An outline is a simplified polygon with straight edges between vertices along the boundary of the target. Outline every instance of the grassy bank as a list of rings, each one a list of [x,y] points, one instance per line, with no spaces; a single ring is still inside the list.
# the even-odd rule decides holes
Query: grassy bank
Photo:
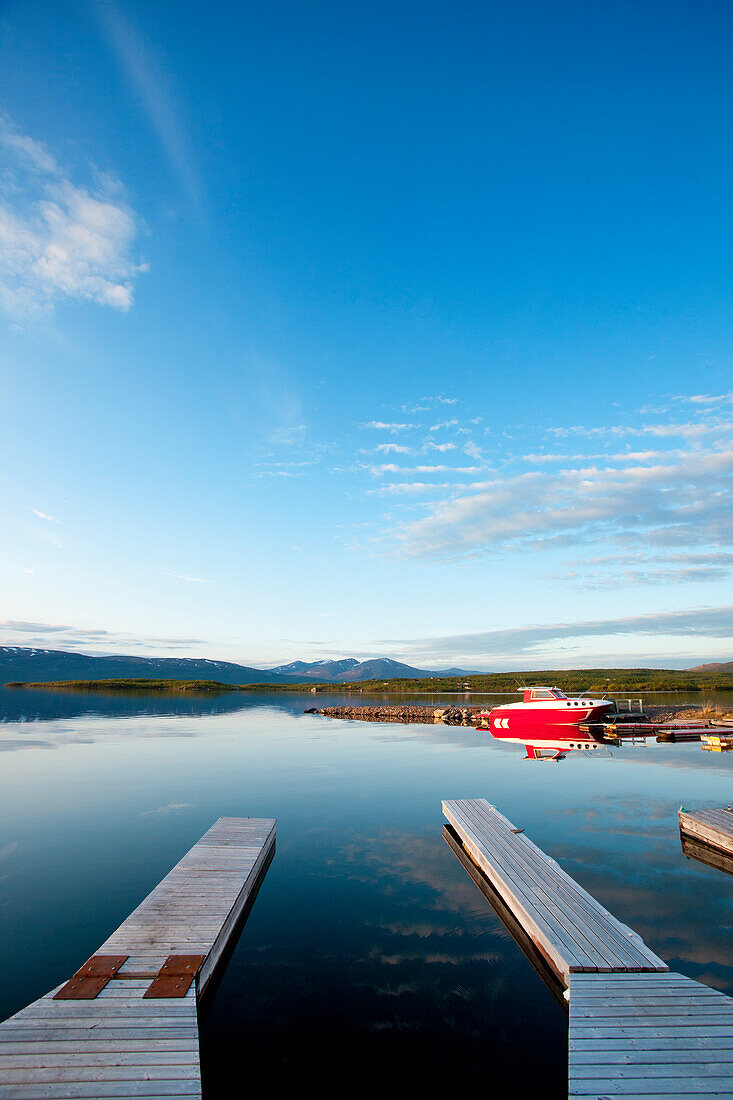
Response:
[[[316,687],[318,691],[334,692],[391,693],[451,693],[464,691],[467,684],[469,691],[487,693],[516,692],[524,686],[543,684],[558,687],[570,695],[583,691],[604,692],[628,692],[635,694],[646,691],[733,691],[733,674],[724,672],[695,672],[683,670],[645,669],[611,669],[521,671],[509,673],[494,673],[463,677],[378,680],[333,684],[271,685],[243,685],[240,690],[301,691]]]
[[[311,692],[314,687],[318,692],[367,694],[452,693],[467,691],[479,693],[517,692],[524,685],[546,684],[559,687],[568,694],[591,691],[637,694],[654,691],[733,691],[733,673],[722,672],[651,669],[629,669],[545,670],[485,674],[467,677],[446,677],[360,681],[334,684],[329,683],[271,684],[266,683],[235,685],[210,680],[130,679],[77,680],[46,682],[13,682],[8,687],[87,691],[141,691],[167,693],[190,692]]]
[[[12,682],[5,685],[10,688],[66,690],[109,692],[136,692],[177,693],[186,692],[207,693],[230,692],[239,690],[237,686],[215,681],[202,680],[144,679],[103,679],[99,680],[76,680],[49,682]]]

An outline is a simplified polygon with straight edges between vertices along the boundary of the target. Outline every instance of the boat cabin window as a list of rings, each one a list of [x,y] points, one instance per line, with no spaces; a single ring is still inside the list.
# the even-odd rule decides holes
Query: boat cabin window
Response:
[[[530,696],[531,700],[552,700],[556,697],[551,690],[547,689],[533,689]]]

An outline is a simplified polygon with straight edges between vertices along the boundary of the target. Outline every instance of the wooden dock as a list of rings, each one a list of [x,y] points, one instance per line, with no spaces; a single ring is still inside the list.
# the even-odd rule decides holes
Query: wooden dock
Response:
[[[275,851],[275,820],[221,817],[72,978],[0,1025],[0,1098],[18,1100],[123,1097],[201,1097],[197,1005],[235,941]]]
[[[611,1096],[673,1098],[700,1096],[733,1097],[733,999],[671,970],[631,929],[623,925],[485,799],[446,801],[442,806],[452,834],[451,846],[458,844],[531,941],[533,947],[565,987],[565,998],[569,1005],[569,1096],[605,1099]]]
[[[625,972],[668,971],[668,966],[645,945],[641,937],[614,917],[519,830],[484,799],[443,802],[443,811],[464,846],[497,892],[526,930],[537,948],[567,987],[570,974],[577,972]]]
[[[733,856],[733,811],[730,806],[728,808],[699,810],[694,811],[681,808],[679,812],[679,824],[681,836],[685,838],[689,838],[709,846],[729,856]]]

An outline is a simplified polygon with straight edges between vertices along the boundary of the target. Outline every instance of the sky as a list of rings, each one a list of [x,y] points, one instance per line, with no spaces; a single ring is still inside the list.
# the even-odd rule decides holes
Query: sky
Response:
[[[728,3],[423,0],[180,4],[164,0],[4,0],[0,7],[0,644],[117,653],[221,658],[264,667],[295,659],[387,656],[426,668],[513,669],[639,665],[677,667],[733,658],[731,223],[733,10]]]

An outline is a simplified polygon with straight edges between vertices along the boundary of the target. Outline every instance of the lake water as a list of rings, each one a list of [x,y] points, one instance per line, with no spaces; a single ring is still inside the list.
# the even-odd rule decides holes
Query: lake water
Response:
[[[682,856],[677,823],[677,808],[727,805],[733,795],[733,754],[705,754],[698,744],[633,746],[570,756],[560,763],[525,761],[523,750],[466,727],[347,722],[302,714],[305,707],[343,702],[344,695],[225,695],[214,698],[102,696],[4,690],[0,692],[0,935],[3,963],[0,1018],[4,1018],[64,979],[85,960],[219,815],[277,817],[277,851],[247,924],[202,1024],[202,1064],[209,1097],[228,1095],[227,1075],[248,1079],[253,1065],[267,1068],[268,1084],[293,1088],[311,1080],[330,1093],[353,1087],[436,1091],[465,1084],[511,1089],[515,1095],[566,1096],[566,1016],[442,838],[442,798],[487,797],[677,970],[733,995],[733,877]]]

